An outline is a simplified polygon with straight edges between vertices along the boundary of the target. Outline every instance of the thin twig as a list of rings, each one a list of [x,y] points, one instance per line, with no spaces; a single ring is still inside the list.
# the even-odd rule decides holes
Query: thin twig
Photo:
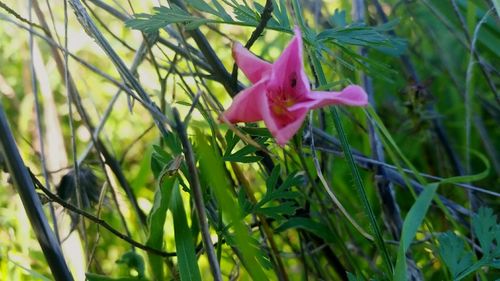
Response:
[[[80,0],[68,0],[73,9],[78,20],[84,29],[91,38],[95,39],[98,44],[111,60],[122,77],[137,93],[147,106],[146,107],[151,115],[162,135],[166,135],[167,131],[165,124],[172,126],[173,122],[166,117],[159,109],[151,99],[137,79],[130,71],[125,64],[99,30],[83,6]]]
[[[371,241],[374,241],[374,237],[369,234],[352,218],[333,192],[325,179],[321,170],[320,164],[318,159],[316,155],[316,150],[314,142],[314,137],[312,133],[312,111],[309,114],[309,123],[308,128],[311,133],[311,139],[310,146],[312,154],[313,162],[318,176],[323,186],[330,198],[341,212],[352,225],[362,236]]]
[[[138,248],[146,251],[153,254],[163,257],[169,257],[176,256],[176,253],[166,252],[143,244],[135,240],[120,232],[114,228],[104,220],[86,211],[81,209],[74,205],[65,201],[54,194],[41,184],[37,178],[30,172],[31,178],[35,184],[37,188],[41,190],[48,198],[50,200],[60,205],[66,209],[80,215],[101,226],[106,229],[119,238],[132,245]]]
[[[120,82],[109,75],[103,72],[95,66],[83,60],[83,59],[71,52],[70,52],[54,40],[51,35],[47,36],[30,29],[27,27],[0,15],[0,20],[4,20],[13,24],[20,28],[28,31],[34,35],[40,38],[50,45],[53,48],[61,50],[63,53],[67,53],[70,57],[83,66],[111,83],[124,91],[133,98],[145,106],[146,106],[128,86],[121,82]]]
[[[327,146],[324,144],[320,146],[316,145],[317,148],[326,152],[333,153],[341,157],[342,153],[339,142],[337,139],[330,135],[317,128],[313,128],[313,133],[318,137],[325,142],[331,144]],[[399,170],[396,166],[382,162],[372,158],[367,157],[360,152],[353,149],[353,156],[358,163],[362,165],[373,166],[373,165],[388,168],[394,171]],[[451,183],[451,184],[465,189],[469,189],[496,197],[500,197],[500,193],[468,184],[460,183]],[[419,176],[430,179],[438,181],[442,181],[446,179],[445,178],[419,172],[417,175],[412,169],[402,168],[402,171],[413,175],[418,177]]]
[[[254,31],[252,32],[251,36],[245,45],[245,48],[250,49],[252,45],[256,42],[263,32],[268,22],[272,17],[273,7],[273,2],[270,0],[266,0],[266,2],[263,10],[260,16],[260,20]],[[236,63],[234,63],[231,75],[233,83],[237,86],[238,80],[238,67]]]
[[[230,95],[233,96],[242,89],[240,85],[232,83],[231,75],[226,69],[206,38],[197,27],[187,32],[192,36],[192,37],[201,51],[205,57],[208,63],[211,67],[214,74]],[[171,2],[175,4],[185,10],[186,10],[185,6],[183,2],[179,0],[171,0]]]
[[[109,151],[104,144],[99,138],[95,139],[92,134],[91,142],[94,142],[94,146],[101,152],[106,163],[111,169],[130,200],[134,209],[142,224],[146,226],[146,216],[139,206],[136,197],[125,176],[118,162]],[[71,75],[69,75],[69,91],[74,98],[72,100],[75,104],[77,110],[89,132],[94,132],[94,127],[87,112],[86,111],[81,101],[80,96]],[[57,44],[51,44],[51,49],[54,60],[55,60],[58,71],[63,78],[64,76],[64,62],[60,54],[57,49]],[[38,5],[38,1],[34,1],[33,4],[38,17],[41,23],[45,27],[49,27],[45,20],[44,15]],[[47,32],[47,37],[51,39],[53,38],[51,34]]]
[[[34,98],[35,103],[36,121],[37,130],[39,141],[40,151],[40,155],[42,170],[43,175],[45,183],[49,189],[51,189],[48,174],[47,168],[45,148],[44,137],[42,129],[40,106],[38,86],[37,79],[37,75],[35,69],[34,54],[33,50],[34,46],[34,40],[33,35],[30,31],[29,38],[29,42],[30,54],[31,59],[30,68],[32,83],[32,87]],[[59,234],[59,229],[53,204],[49,205],[50,214],[56,238],[59,244],[61,240]],[[32,1],[29,1],[29,21],[32,21]],[[30,30],[34,30],[30,24]]]
[[[31,14],[29,20],[26,19],[20,15],[15,11],[12,9],[7,5],[4,2],[0,1],[0,8],[4,9],[6,11],[20,21],[27,24],[31,27],[36,27],[44,31],[45,32],[47,32],[47,30],[39,24],[32,22],[31,18]]]
[[[476,59],[480,67],[480,69],[487,83],[494,95],[497,102],[500,103],[500,98],[497,91],[495,84],[492,80],[492,78],[489,73],[475,48],[475,42],[477,39],[477,32],[479,31],[478,26],[483,25],[478,23],[476,27],[472,38],[467,29],[464,17],[460,11],[458,6],[455,0],[450,0],[452,4],[453,9],[459,20],[461,28],[468,42],[468,48],[472,57]],[[484,22],[492,9],[488,10],[480,21],[484,23]]]
[[[375,169],[375,184],[377,188],[383,208],[383,213],[386,219],[385,222],[391,233],[393,238],[399,240],[402,229],[402,220],[400,210],[395,198],[394,190],[392,185],[390,182],[383,179],[384,167],[380,167],[379,169]],[[368,119],[368,131],[370,142],[372,157],[378,161],[385,162],[385,157],[383,145],[375,128],[374,121]],[[368,96],[369,104],[375,109],[376,107],[373,90],[373,81],[365,72],[362,75],[363,84]],[[365,5],[364,0],[353,0],[354,14],[358,22],[365,22]],[[366,47],[362,47],[360,50],[360,55],[366,58],[368,51]]]

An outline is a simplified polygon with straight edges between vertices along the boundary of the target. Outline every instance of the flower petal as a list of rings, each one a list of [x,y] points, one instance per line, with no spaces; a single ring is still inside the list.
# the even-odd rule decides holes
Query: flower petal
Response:
[[[289,113],[285,120],[278,115],[274,114],[270,109],[267,99],[264,99],[266,103],[261,106],[261,110],[262,117],[266,126],[274,137],[279,145],[283,147],[297,132],[301,126],[304,120],[308,110],[305,108],[299,109],[293,112],[289,112]]]
[[[273,65],[272,77],[269,86],[271,91],[283,91],[298,101],[310,91],[309,81],[304,71],[303,58],[302,51],[303,53],[303,46],[301,33],[298,27],[294,27],[295,34],[289,44],[278,59]]]
[[[253,54],[239,43],[235,42],[233,46],[233,50],[232,53],[237,65],[243,72],[248,79],[254,84],[260,80],[267,74],[271,72],[272,64],[265,61],[259,58]]]
[[[328,105],[334,105],[338,104],[354,106],[364,106],[368,104],[368,98],[366,93],[362,87],[355,85],[350,85],[344,89],[340,92],[336,92],[332,91],[328,92],[319,92],[313,91],[309,93],[308,97],[309,101],[299,103],[293,106],[288,108],[289,111],[299,110],[305,107],[311,109],[322,107]]]
[[[262,120],[261,108],[263,103],[267,104],[266,89],[267,80],[262,80],[262,81],[250,87],[245,89],[240,92],[235,96],[231,105],[223,114],[225,118],[227,118],[229,122],[233,123],[242,122],[254,122]]]

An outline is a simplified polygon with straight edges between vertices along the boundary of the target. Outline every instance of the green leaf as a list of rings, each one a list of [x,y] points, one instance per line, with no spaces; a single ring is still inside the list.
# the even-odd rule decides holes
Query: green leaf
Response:
[[[122,264],[126,265],[129,269],[130,270],[136,270],[138,274],[137,278],[143,278],[145,275],[145,266],[143,258],[135,252],[134,251],[130,251],[126,253],[125,253],[122,257],[115,262],[118,264]]]
[[[194,240],[191,234],[191,230],[189,228],[183,203],[178,186],[173,187],[170,205],[172,211],[174,226],[174,232],[178,264],[181,281],[201,281],[201,277],[198,265],[194,244]]]
[[[153,206],[148,217],[148,226],[149,234],[145,245],[158,249],[163,249],[164,226],[172,192],[173,189],[178,188],[178,182],[175,176],[166,175],[171,165],[165,163],[164,167],[156,179],[157,183],[154,197]],[[163,258],[157,255],[148,253],[149,262],[155,280],[164,280],[164,275],[163,271],[164,267],[164,262]]]
[[[234,12],[236,16],[236,17],[239,21],[247,23],[254,26],[258,25],[260,19],[260,15],[245,3],[245,5],[239,5],[235,6]]]
[[[359,277],[349,272],[347,272],[348,281],[363,281],[365,280],[361,277]]]
[[[279,0],[279,6],[277,1],[273,0],[273,14],[277,21],[277,25],[281,27],[281,28],[288,29],[290,28],[290,23],[286,9],[286,5],[285,0]]]
[[[251,145],[246,145],[241,149],[234,153],[231,153],[234,148],[241,139],[231,131],[227,131],[225,138],[227,145],[226,150],[224,154],[223,160],[231,162],[250,163],[261,161],[262,156],[248,155],[256,152],[257,148]],[[256,139],[257,142],[262,144],[263,140],[261,139]]]
[[[131,28],[140,30],[144,32],[151,33],[155,32],[162,28],[174,23],[185,24],[187,29],[192,29],[197,27],[200,25],[213,21],[213,20],[202,18],[195,16],[190,15],[189,13],[174,4],[171,4],[170,7],[163,6],[154,8],[154,14],[151,15],[143,13],[134,15],[134,18],[126,21],[126,26]]]
[[[280,165],[276,165],[271,172],[271,173],[268,178],[267,177],[266,184],[267,190],[268,192],[273,190],[277,188],[276,187],[279,177],[280,169]]]
[[[241,130],[248,134],[254,136],[261,137],[263,138],[262,143],[268,138],[271,138],[272,136],[268,129],[267,128],[251,127],[240,127]]]
[[[496,11],[497,13],[497,15],[500,19],[500,0],[492,0],[493,3]]]
[[[212,0],[212,2],[216,9],[218,13],[214,15],[216,15],[223,19],[224,20],[229,22],[234,20],[232,18],[226,11],[226,8],[221,5],[218,0]]]
[[[209,1],[197,0],[186,0],[187,3],[194,8],[200,11],[209,13],[223,19],[224,20],[228,21],[232,21],[232,19],[230,15],[226,12],[224,7],[216,0],[211,1],[215,7],[216,8],[214,8],[207,3]]]
[[[497,215],[493,215],[493,209],[483,207],[479,209],[477,214],[472,221],[472,226],[475,234],[480,243],[484,255],[491,255],[495,258],[500,258],[500,225],[497,224]],[[496,246],[495,243],[495,239],[496,241]]]
[[[389,53],[396,56],[402,54],[406,49],[406,41],[402,39],[387,35],[386,31],[393,29],[397,21],[392,21],[376,27],[367,26],[363,23],[354,23],[350,25],[328,29],[321,32],[316,36],[316,40],[323,42],[329,42],[337,44],[353,45],[377,48],[382,51],[386,49],[390,50]]]
[[[86,273],[86,277],[88,281],[144,281],[149,280],[145,278],[131,277],[120,277],[114,278],[103,275],[96,274],[92,273]]]
[[[337,131],[348,165],[353,177],[355,186],[365,213],[369,220],[371,229],[375,240],[375,244],[380,252],[385,266],[386,272],[388,275],[392,275],[394,270],[390,255],[382,237],[382,234],[373,210],[368,199],[362,179],[354,160],[353,156],[351,152],[350,145],[343,127],[337,108],[333,106],[330,107],[335,127]],[[326,77],[321,64],[317,56],[312,54],[311,58],[312,64],[317,75],[320,85],[325,85],[327,83]],[[298,11],[301,11],[300,5],[298,0],[294,0],[292,4],[298,15],[302,14]],[[301,27],[304,31],[308,29],[303,21],[301,23]]]
[[[471,252],[466,251],[464,241],[452,232],[448,232],[439,236],[438,239],[440,246],[439,250],[444,262],[448,267],[454,279],[462,272],[466,270],[473,265],[473,256]]]
[[[172,160],[172,156],[166,153],[161,147],[157,145],[153,145],[153,151],[151,157],[151,169],[155,178],[158,178],[161,173],[163,169],[167,164],[168,162]]]
[[[293,215],[298,207],[294,201],[283,201],[286,199],[293,199],[299,196],[299,193],[290,191],[291,186],[299,185],[302,182],[301,177],[296,175],[296,173],[290,174],[282,184],[277,189],[276,186],[279,178],[280,166],[276,165],[266,181],[266,192],[259,202],[253,207],[252,211],[278,220],[285,218],[283,217]],[[275,200],[280,200],[279,205],[277,206],[265,206]]]
[[[344,10],[335,9],[334,13],[330,18],[329,20],[331,25],[335,27],[342,27],[340,28],[347,26],[346,15],[346,11]]]
[[[297,217],[292,217],[278,227],[275,231],[279,233],[289,229],[294,229],[298,228],[303,229],[317,236],[330,243],[335,243],[333,236],[330,231],[328,227],[321,223],[309,218]]]
[[[290,216],[294,214],[295,214],[297,208],[298,208],[296,204],[295,203],[290,201],[285,201],[287,202],[283,202],[276,206],[264,207],[257,208],[254,212],[259,213],[271,218],[278,220],[284,219],[284,216]]]
[[[217,15],[217,11],[209,5],[206,1],[200,0],[187,0],[184,2],[186,2],[192,7],[200,11],[206,12],[212,14]]]
[[[234,229],[234,233],[229,233],[229,230],[223,231],[226,239],[232,239],[234,236],[234,245],[240,252],[243,260],[242,264],[254,280],[267,280],[265,273],[258,261],[263,259],[259,258],[262,254],[257,248],[251,246],[251,238],[248,228],[244,223],[242,209],[235,207],[239,205],[229,191],[232,187],[228,183],[225,169],[223,159],[218,153],[218,149],[213,147],[204,135],[200,131],[196,131],[196,153],[199,157],[200,175],[209,185],[214,194],[225,222]],[[239,199],[244,201],[244,198]]]
[[[440,183],[434,183],[427,186],[414,203],[407,215],[404,221],[402,231],[395,269],[393,277],[393,280],[407,280],[406,271],[407,271],[406,262],[406,253],[415,235],[425,216]]]

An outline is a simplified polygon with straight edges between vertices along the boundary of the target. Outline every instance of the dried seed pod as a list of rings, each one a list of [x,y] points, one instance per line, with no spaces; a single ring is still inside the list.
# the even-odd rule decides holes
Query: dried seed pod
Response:
[[[75,170],[71,169],[67,174],[63,176],[57,188],[57,195],[65,201],[73,205],[78,206],[82,209],[88,209],[98,202],[101,189],[97,178],[91,169],[84,167],[80,167],[78,172],[79,176],[75,179]],[[70,212],[69,214],[71,218],[71,228],[70,233],[75,229],[79,222],[79,216],[75,213]],[[78,190],[76,183],[78,179]]]
[[[62,199],[77,206],[79,205],[78,196],[80,196],[81,200],[81,208],[88,208],[99,201],[100,187],[97,178],[91,169],[84,167],[79,167],[79,177],[75,180],[75,170],[71,169],[67,174],[63,176],[58,186],[57,191],[57,195]],[[78,191],[76,184],[77,180],[79,188]]]

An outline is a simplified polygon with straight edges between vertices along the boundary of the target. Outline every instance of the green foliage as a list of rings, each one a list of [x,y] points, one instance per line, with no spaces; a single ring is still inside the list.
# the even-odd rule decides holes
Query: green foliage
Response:
[[[262,157],[254,155],[248,155],[255,153],[258,149],[251,145],[246,145],[241,149],[236,152],[232,153],[232,151],[241,139],[230,130],[226,133],[225,138],[227,145],[226,149],[223,156],[224,161],[234,162],[249,163],[261,161]],[[260,138],[256,140],[259,144],[263,145],[265,138]]]
[[[465,249],[465,245],[463,240],[459,237],[451,232],[442,234],[439,238],[440,246],[440,252],[441,256],[448,267],[452,274],[453,279],[456,280],[460,273],[471,267],[473,263],[473,254]]]
[[[146,242],[147,245],[156,249],[164,249],[164,226],[165,224],[167,211],[169,206],[173,189],[178,187],[178,181],[176,177],[168,173],[172,173],[171,166],[174,160],[167,163],[163,162],[164,166],[159,174],[157,170],[152,172],[157,175],[156,179],[157,183],[153,202],[153,206],[148,217],[148,230],[149,235]],[[164,263],[163,258],[153,254],[148,254],[150,264],[155,280],[164,280]],[[158,164],[158,161],[166,160],[161,153],[163,151],[158,147],[156,147],[151,160],[153,166]]]
[[[394,56],[398,56],[405,52],[406,48],[406,41],[387,34],[388,31],[393,30],[398,23],[397,20],[392,21],[375,27],[367,26],[363,23],[355,23],[348,25],[346,24],[345,13],[336,13],[332,16],[335,27],[333,28],[327,29],[317,34],[316,40],[322,43],[332,43],[338,45],[352,45],[376,48]]]
[[[301,217],[292,217],[287,220],[276,229],[276,232],[280,232],[285,231],[289,229],[303,229],[321,238],[325,241],[331,243],[335,243],[335,239],[333,239],[333,235],[327,226],[319,222],[312,219]]]
[[[204,1],[196,0],[190,0],[186,2],[194,9],[215,16],[212,19],[194,16],[174,4],[170,4],[170,7],[163,6],[154,8],[154,14],[147,14],[143,13],[135,15],[135,18],[128,20],[126,23],[128,27],[150,33],[155,32],[171,24],[179,23],[183,24],[187,30],[193,29],[208,23],[220,23],[251,26],[258,26],[260,19],[260,14],[264,8],[261,5],[255,2],[255,8],[251,7],[245,0],[242,4],[232,0],[224,0],[224,4],[231,8],[235,18],[231,17],[224,6],[218,0],[213,0],[211,5]],[[275,29],[286,30],[290,30],[290,24],[286,10],[284,1],[280,0],[280,2],[273,1],[275,9],[274,8],[273,17],[269,22],[269,27]]]
[[[86,277],[88,281],[146,281],[147,279],[135,277],[120,277],[116,278],[110,277],[103,275],[96,274],[90,273],[86,273]]]
[[[241,252],[240,258],[244,267],[255,280],[267,280],[266,274],[261,266],[265,260],[258,248],[258,243],[253,242],[248,229],[243,220],[243,214],[233,196],[228,192],[231,188],[228,183],[224,169],[224,163],[222,158],[210,144],[207,138],[199,131],[196,138],[197,142],[196,150],[199,155],[201,175],[213,190],[215,197],[220,208],[219,215],[228,226],[218,230],[224,235],[228,244],[236,248]],[[231,227],[233,231],[228,228]]]
[[[171,122],[175,105],[194,148],[194,167],[198,171],[210,233],[224,280],[277,280],[283,269],[289,280],[407,280],[409,273],[422,275],[422,280],[470,280],[476,273],[482,281],[500,279],[500,230],[495,211],[484,207],[473,213],[476,202],[497,208],[500,196],[494,187],[499,185],[500,165],[497,151],[500,146],[498,72],[500,38],[498,0],[404,1],[362,1],[361,9],[350,1],[298,1],[274,0],[271,17],[261,34],[252,34],[261,23],[265,0],[209,0],[164,1],[161,7],[146,1],[110,1],[105,5],[92,1],[70,0],[70,4],[82,2],[101,35],[99,42],[110,40],[104,52],[83,40],[76,46],[60,27],[65,27],[64,6],[41,2],[36,18],[25,18],[17,1],[5,0],[0,5],[2,24],[0,28],[0,98],[24,161],[41,183],[60,195],[64,186],[59,180],[72,166],[75,158],[99,177],[92,185],[100,188],[98,204],[80,208],[95,218],[82,218],[73,233],[67,224],[76,214],[66,210],[62,203],[44,204],[44,215],[56,214],[49,222],[54,230],[58,227],[62,246],[72,250],[64,256],[72,269],[84,268],[88,280],[212,280],[206,254],[198,248],[201,230],[193,202],[192,185],[177,127]],[[280,148],[262,123],[236,125],[230,129],[216,120],[237,93],[224,91],[227,84],[242,86],[247,80],[234,81],[230,43],[259,35],[249,51],[266,59],[276,61],[297,24],[305,42],[304,65],[314,91],[338,90],[349,84],[360,84],[372,95],[373,103],[361,111],[338,106],[331,110],[315,110],[293,143]],[[25,214],[10,174],[0,155],[0,280],[54,279]],[[69,5],[68,35],[90,32],[88,25],[77,22]],[[61,47],[69,39],[69,66],[70,87],[65,86],[64,54],[50,48]],[[119,64],[119,77],[109,60],[131,62],[130,70]],[[321,172],[331,192],[327,195],[316,175]],[[345,213],[332,203],[331,193],[344,205]],[[162,257],[138,246],[148,246],[164,253]],[[189,31],[199,28],[203,43]],[[30,67],[36,68],[35,81],[30,81]],[[353,21],[355,13],[365,14],[363,20]],[[125,236],[135,241],[135,247],[122,240]],[[246,142],[250,138],[265,150]],[[77,198],[65,202],[78,205]],[[371,237],[363,232],[371,227]],[[73,100],[72,114],[67,106]],[[144,32],[145,38],[131,28]],[[353,227],[352,220],[362,227]]]
[[[137,271],[137,278],[139,279],[144,278],[145,274],[145,266],[143,258],[135,252],[133,250],[122,255],[121,258],[116,261],[117,264],[122,264],[126,265],[129,269],[129,270],[133,270]]]
[[[489,267],[500,268],[500,224],[497,223],[497,215],[494,215],[492,209],[482,207],[473,218],[472,222],[474,234],[480,242],[482,256],[478,261],[475,257],[474,253],[470,250],[465,248],[465,244],[464,240],[452,232],[441,234],[438,238],[440,244],[439,251],[443,260],[450,271],[454,280],[460,280],[464,278],[483,267]]]
[[[197,281],[201,280],[201,277],[198,265],[194,244],[194,240],[191,234],[190,228],[189,228],[183,202],[180,193],[179,185],[175,185],[172,190],[172,194],[171,198],[170,207],[172,211],[174,227],[174,232],[180,279],[183,281]]]
[[[409,211],[404,221],[402,231],[397,257],[393,280],[404,280],[408,279],[406,262],[406,253],[426,215],[430,205],[438,187],[439,183],[437,183],[428,185],[422,193],[417,199]]]
[[[205,23],[209,22],[210,20],[190,15],[190,14],[185,11],[174,4],[172,4],[171,7],[164,7],[164,6],[155,8],[156,13],[155,15],[143,14],[137,14],[135,19],[132,19],[127,22],[127,25],[132,28],[141,30],[147,33],[153,33],[166,26],[173,23],[182,23],[186,25],[186,29],[192,29],[196,28]]]
[[[291,191],[292,186],[298,186],[302,181],[302,177],[298,176],[294,173],[289,174],[282,184],[277,188],[280,170],[280,166],[276,164],[271,174],[266,181],[266,192],[262,198],[252,207],[250,212],[263,214],[264,216],[278,220],[282,220],[294,214],[298,206],[292,199],[296,198],[301,194]],[[278,205],[273,205],[272,201],[279,201]]]

